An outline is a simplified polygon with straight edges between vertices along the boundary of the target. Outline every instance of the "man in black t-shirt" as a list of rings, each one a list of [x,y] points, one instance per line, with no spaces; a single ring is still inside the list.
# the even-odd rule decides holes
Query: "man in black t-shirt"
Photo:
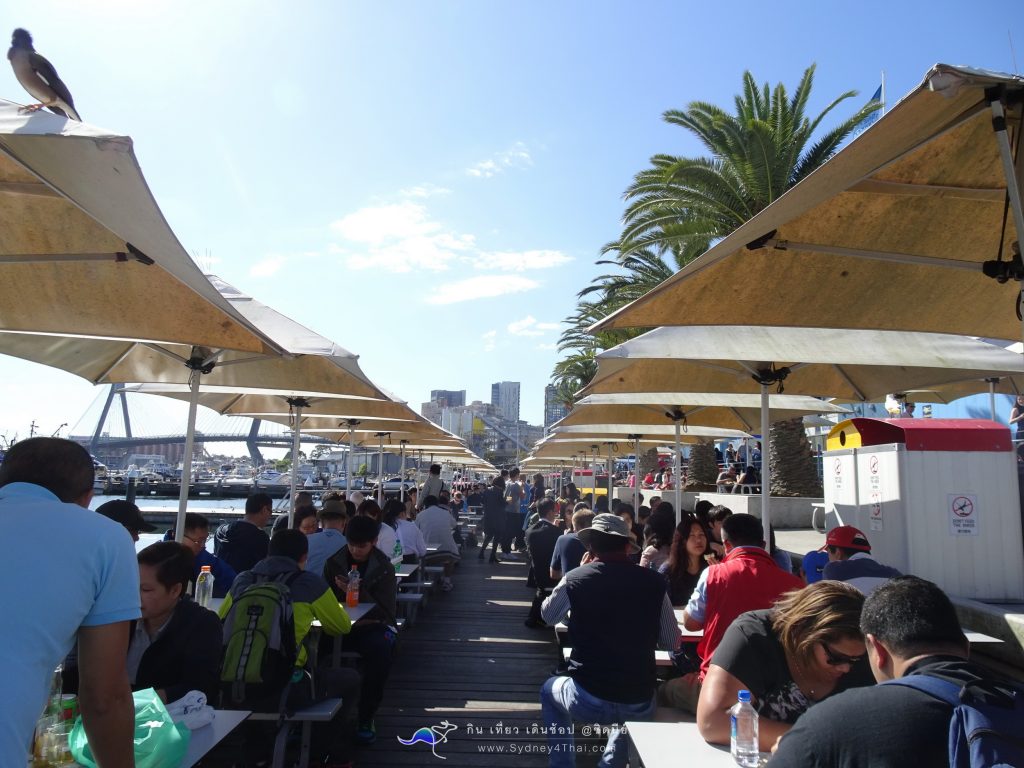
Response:
[[[267,556],[270,540],[264,529],[269,523],[272,516],[273,499],[267,494],[262,492],[253,494],[246,500],[244,519],[221,525],[215,535],[215,554],[227,563],[237,573],[251,570],[255,564]]]
[[[948,765],[948,740],[952,707],[929,694],[907,686],[893,684],[850,690],[823,701],[806,712],[783,738],[769,764],[773,768],[893,768],[913,763],[924,766]],[[873,674],[881,682],[917,675],[933,676],[961,685],[976,685],[995,696],[1000,696],[995,678],[987,671],[967,661],[968,645],[951,602],[936,584],[914,577],[903,575],[877,588],[865,601],[860,621]]]
[[[661,575],[633,564],[629,556],[637,551],[626,522],[612,514],[595,515],[591,527],[580,532],[579,538],[588,549],[580,566],[568,572],[541,606],[541,617],[551,626],[567,618],[569,636],[573,644],[566,675],[554,675],[542,685],[541,702],[550,755],[549,768],[569,768],[575,765],[574,720],[611,726],[601,765],[625,766],[628,737],[621,728],[622,722],[651,720],[655,709],[654,693],[656,683],[654,651],[658,647],[675,651],[681,635]]]

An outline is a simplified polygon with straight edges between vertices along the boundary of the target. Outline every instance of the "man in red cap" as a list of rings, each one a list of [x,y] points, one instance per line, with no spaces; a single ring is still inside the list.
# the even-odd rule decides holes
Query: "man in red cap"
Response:
[[[858,529],[852,526],[840,526],[829,531],[826,538],[826,545],[821,549],[828,552],[829,562],[824,568],[821,578],[849,583],[867,595],[890,579],[902,575],[897,569],[880,564],[870,557],[871,547],[865,535]]]

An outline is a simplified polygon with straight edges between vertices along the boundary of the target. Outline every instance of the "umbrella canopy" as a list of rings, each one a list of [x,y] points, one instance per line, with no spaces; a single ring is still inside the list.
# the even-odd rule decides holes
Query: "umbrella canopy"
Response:
[[[602,423],[600,424],[588,424],[556,426],[552,428],[552,435],[574,435],[586,438],[625,439],[632,435],[638,434],[644,437],[668,437],[675,434],[674,426],[667,424],[647,425]],[[751,435],[740,430],[689,425],[682,430],[681,438],[682,442],[691,443],[709,439],[742,439]]]
[[[594,394],[582,397],[570,413],[554,426],[586,424],[623,423],[640,425],[669,424],[681,419],[684,423],[749,431],[756,430],[760,417],[760,397],[754,394],[663,392],[634,392],[628,393]],[[846,409],[812,397],[787,395],[774,395],[769,397],[770,409],[769,421],[787,420],[810,413],[848,413]]]
[[[29,341],[36,351],[30,359],[63,368],[82,365],[73,349],[86,337],[99,337],[107,348],[129,349],[135,341],[165,342],[268,354],[276,352],[274,344],[253,328],[202,275],[168,226],[143,177],[130,138],[42,111],[24,115],[18,105],[0,99],[0,222],[0,259],[4,272],[0,287],[0,330],[37,334]],[[104,362],[97,362],[85,376],[93,381],[102,372]]]
[[[1024,357],[1017,352],[972,338],[954,335],[833,329],[726,326],[685,326],[658,328],[598,355],[599,369],[587,394],[631,392],[677,392],[681,389],[697,392],[752,393],[759,390],[758,374],[773,379],[786,373],[781,382],[786,393],[837,398],[845,402],[871,401],[883,398],[885,394],[963,380],[1024,373]]]
[[[1021,285],[986,277],[982,264],[1002,258],[1001,264],[989,264],[989,274],[1013,277],[1023,268],[1009,265],[1024,224],[1019,189],[1024,172],[1024,153],[1018,151],[1024,77],[937,65],[926,76],[922,84],[828,162],[690,264],[648,294],[595,325],[597,329],[688,324],[722,325],[734,322],[772,326],[839,327],[971,334],[996,338],[1020,338],[1021,326],[1013,311]]]

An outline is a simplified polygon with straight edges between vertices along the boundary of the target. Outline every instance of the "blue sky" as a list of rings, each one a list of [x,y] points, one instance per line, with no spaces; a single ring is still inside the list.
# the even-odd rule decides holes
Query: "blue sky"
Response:
[[[373,380],[418,407],[432,388],[467,389],[470,399],[488,400],[491,381],[521,380],[523,417],[538,424],[560,322],[574,308],[575,294],[602,270],[594,265],[602,245],[618,236],[623,190],[654,153],[698,154],[702,150],[685,132],[661,123],[661,112],[701,99],[729,106],[747,68],[761,81],[795,84],[806,65],[817,63],[813,113],[846,89],[860,90],[849,111],[868,100],[885,70],[889,102],[915,87],[933,62],[1013,70],[1008,30],[1020,7],[1009,0],[978,3],[969,14],[961,3],[863,3],[838,10],[812,3],[570,2],[204,2],[35,0],[32,4],[3,2],[8,27],[25,26],[61,73],[86,121],[132,137],[146,178],[178,237],[203,267],[353,351]],[[26,435],[32,418],[47,435],[63,422],[77,423],[97,393],[90,385],[59,371],[0,358],[0,433]],[[22,102],[27,98],[7,67],[0,69],[0,97]],[[1024,32],[1014,40],[1024,62]],[[152,433],[167,423],[154,415]]]

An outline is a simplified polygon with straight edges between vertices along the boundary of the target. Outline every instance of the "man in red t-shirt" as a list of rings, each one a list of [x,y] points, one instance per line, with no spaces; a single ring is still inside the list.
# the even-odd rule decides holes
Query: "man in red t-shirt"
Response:
[[[705,630],[697,650],[703,662],[700,671],[667,681],[659,691],[659,703],[695,713],[701,685],[715,650],[732,621],[742,613],[771,607],[783,593],[805,586],[798,577],[779,568],[765,549],[764,534],[760,519],[748,514],[732,514],[722,524],[722,536],[726,555],[721,564],[712,566],[703,571],[684,612],[684,626],[689,631]]]

